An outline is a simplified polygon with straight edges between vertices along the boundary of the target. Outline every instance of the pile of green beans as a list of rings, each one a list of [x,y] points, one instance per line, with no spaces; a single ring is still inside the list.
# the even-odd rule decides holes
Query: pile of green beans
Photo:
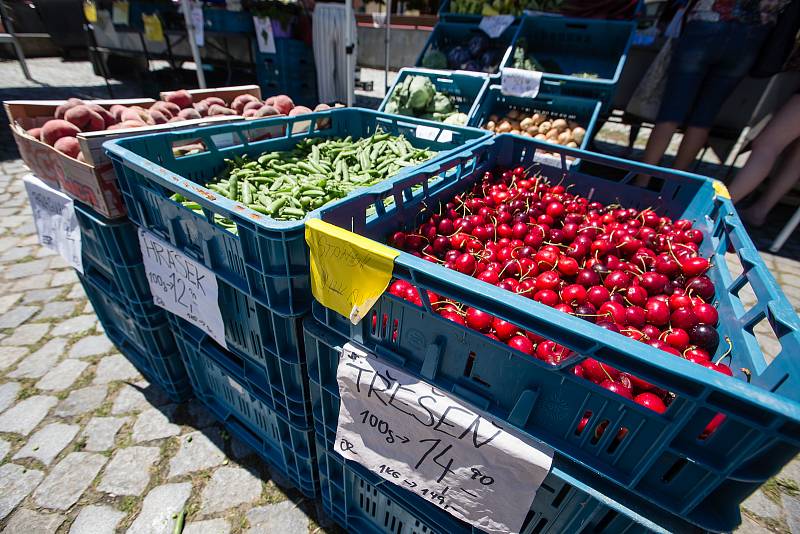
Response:
[[[372,136],[356,140],[349,136],[343,139],[306,138],[290,151],[265,153],[251,161],[246,155],[226,161],[228,167],[221,176],[205,185],[208,189],[245,205],[251,209],[277,220],[301,220],[308,213],[336,199],[344,197],[355,189],[373,185],[397,173],[404,168],[424,162],[435,155],[433,151],[413,147],[404,136],[395,136],[378,130]],[[176,194],[171,198],[198,213],[204,212],[198,204]],[[217,215],[214,221],[231,230],[235,230],[235,224]]]

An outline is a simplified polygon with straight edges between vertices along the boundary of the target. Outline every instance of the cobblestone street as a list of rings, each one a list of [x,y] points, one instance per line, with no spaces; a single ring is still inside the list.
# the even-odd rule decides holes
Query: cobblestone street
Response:
[[[291,489],[243,444],[232,438],[198,401],[172,405],[161,390],[148,384],[107,339],[74,272],[61,258],[38,244],[22,179],[28,171],[16,153],[14,143],[3,124],[0,175],[0,531],[12,533],[129,534],[171,534],[178,514],[186,510],[185,534],[264,533],[303,534],[337,530],[320,526],[314,502]],[[741,533],[771,532],[800,534],[800,462],[796,459],[746,501]],[[107,97],[102,81],[83,62],[78,69],[51,59],[30,61],[34,76],[43,83],[93,89],[82,92]],[[60,87],[47,94],[44,85],[31,86],[22,81],[17,64],[0,62],[1,98],[28,98],[26,90],[35,90],[38,98],[59,98],[66,95]],[[800,260],[763,253],[763,257],[796,308],[800,307]],[[75,79],[62,83],[59,72],[72,70]],[[775,346],[764,336],[764,351],[774,352]]]

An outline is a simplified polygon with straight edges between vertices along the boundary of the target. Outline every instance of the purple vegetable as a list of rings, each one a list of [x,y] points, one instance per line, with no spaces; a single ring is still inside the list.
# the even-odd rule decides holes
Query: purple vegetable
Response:
[[[453,69],[457,69],[463,64],[470,60],[470,56],[468,50],[461,46],[456,46],[447,53],[447,58],[448,68]]]
[[[467,46],[469,52],[472,58],[477,58],[488,48],[489,44],[488,40],[485,36],[477,35],[471,38]]]
[[[466,62],[461,66],[461,70],[480,72],[483,70],[481,65],[478,61],[474,60],[470,60]]]
[[[484,70],[491,70],[495,69],[498,65],[500,61],[499,52],[496,50],[491,49],[484,52],[480,57],[480,62]]]

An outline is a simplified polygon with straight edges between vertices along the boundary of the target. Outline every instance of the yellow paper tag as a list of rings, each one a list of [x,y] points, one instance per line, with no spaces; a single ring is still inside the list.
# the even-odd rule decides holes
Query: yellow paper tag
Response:
[[[98,19],[97,18],[97,13],[96,6],[93,0],[84,0],[83,5],[83,9],[86,20],[91,23],[96,23]]]
[[[394,261],[400,252],[379,243],[335,226],[318,219],[311,219],[306,222],[305,237],[310,249],[310,269],[312,293],[319,302],[348,318],[355,324],[365,317],[374,304],[387,288],[392,276]]]
[[[717,180],[713,180],[713,187],[717,196],[727,199],[731,198],[730,194],[726,186],[722,182]]]
[[[156,42],[164,42],[165,40],[163,30],[160,19],[157,15],[142,14],[142,17],[144,25],[144,35],[146,40]]]

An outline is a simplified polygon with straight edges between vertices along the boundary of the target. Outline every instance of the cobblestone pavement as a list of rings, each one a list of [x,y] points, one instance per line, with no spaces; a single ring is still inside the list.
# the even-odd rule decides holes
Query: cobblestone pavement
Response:
[[[319,527],[314,503],[290,489],[245,446],[227,434],[206,409],[195,401],[171,405],[159,388],[147,384],[106,338],[73,271],[58,257],[38,245],[21,177],[27,172],[6,135],[0,154],[0,385],[0,530],[11,533],[46,533],[97,534],[117,532],[153,534],[171,533],[177,512],[187,510],[186,534],[212,534],[273,532],[306,534],[334,529]],[[742,533],[775,532],[800,534],[800,462],[796,459],[745,502]],[[763,253],[766,262],[796,307],[800,306],[800,260]],[[767,353],[776,347],[763,330],[755,329]],[[14,65],[0,63],[0,79],[13,78]]]

